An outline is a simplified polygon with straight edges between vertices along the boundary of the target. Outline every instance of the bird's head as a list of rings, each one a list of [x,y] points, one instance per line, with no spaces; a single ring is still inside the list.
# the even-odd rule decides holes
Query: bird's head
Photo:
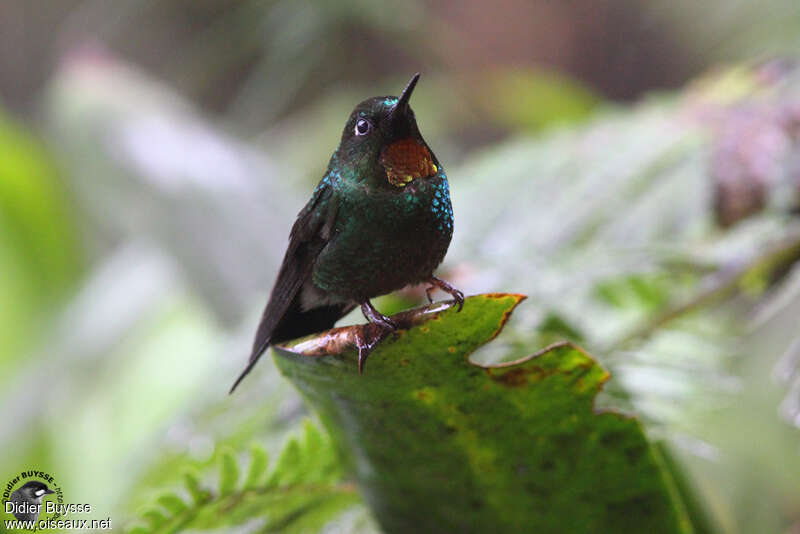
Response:
[[[352,112],[344,128],[339,148],[335,156],[343,171],[351,171],[355,180],[366,180],[382,188],[401,189],[416,179],[434,176],[439,170],[438,162],[420,134],[409,100],[419,78],[418,72],[411,79],[399,97],[390,96],[370,98],[360,103]]]
[[[39,481],[29,481],[19,488],[19,490],[27,499],[41,505],[42,498],[46,495],[55,493],[53,490],[49,489],[47,485]]]

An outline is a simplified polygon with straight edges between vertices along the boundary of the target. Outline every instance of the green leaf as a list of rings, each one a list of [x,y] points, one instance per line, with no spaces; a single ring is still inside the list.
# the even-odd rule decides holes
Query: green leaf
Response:
[[[195,504],[201,504],[205,502],[209,499],[209,491],[201,487],[196,474],[190,471],[186,471],[184,474],[184,483],[189,492],[192,497]]]
[[[461,313],[451,308],[429,307],[393,316],[403,329],[381,343],[369,359],[363,376],[358,375],[355,352],[345,348],[359,326],[342,328],[276,348],[276,363],[319,413],[355,475],[374,514],[386,532],[691,532],[691,527],[672,480],[635,418],[593,411],[593,400],[608,375],[589,355],[571,343],[555,344],[527,358],[502,365],[482,367],[470,362],[467,355],[496,336],[523,295],[493,294],[467,298]]]
[[[165,524],[168,520],[167,516],[159,509],[152,508],[146,510],[142,513],[142,517],[147,520],[151,528],[154,529],[159,527]]]
[[[161,505],[173,515],[180,513],[187,509],[187,506],[183,499],[172,493],[168,493],[161,496],[157,499],[157,503]]]
[[[232,450],[226,449],[221,452],[220,461],[220,481],[219,486],[221,495],[227,495],[231,493],[235,490],[239,475],[238,465]]]
[[[296,438],[290,438],[285,446],[271,475],[268,481],[268,486],[275,486],[292,483],[298,474],[302,473],[301,469],[301,450]]]
[[[256,487],[260,482],[262,477],[266,471],[268,466],[268,456],[266,451],[260,446],[254,444],[251,448],[251,461],[244,487],[246,489],[250,489]]]
[[[326,440],[322,433],[311,421],[307,420],[305,424],[305,439],[303,445],[304,452],[303,457],[304,460],[301,469],[315,480],[324,481],[331,472],[325,467],[337,459],[325,456],[330,454],[332,448],[326,446]]]

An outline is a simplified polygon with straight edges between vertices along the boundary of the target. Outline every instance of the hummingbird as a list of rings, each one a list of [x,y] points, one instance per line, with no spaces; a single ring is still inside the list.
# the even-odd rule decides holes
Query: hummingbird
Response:
[[[367,358],[377,344],[398,327],[373,306],[370,299],[402,288],[407,285],[426,283],[428,300],[432,302],[431,291],[438,288],[449,294],[461,311],[464,294],[447,282],[434,276],[434,271],[445,257],[453,233],[453,215],[447,178],[444,169],[421,135],[409,101],[420,75],[416,72],[399,97],[385,96],[369,98],[356,106],[346,122],[339,145],[331,157],[327,170],[291,229],[288,247],[257,331],[248,364],[231,389],[232,393],[270,345],[328,329],[359,305],[374,335],[357,334],[358,368],[361,374]]]

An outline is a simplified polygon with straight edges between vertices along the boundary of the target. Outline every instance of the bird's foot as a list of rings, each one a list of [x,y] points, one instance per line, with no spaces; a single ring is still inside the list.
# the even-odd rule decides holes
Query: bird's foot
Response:
[[[431,293],[434,289],[438,288],[452,296],[454,300],[454,304],[458,306],[458,312],[462,310],[465,298],[463,293],[449,283],[434,276],[433,276],[427,281],[432,285],[426,289],[426,294],[430,303],[434,302],[432,301]]]
[[[358,364],[359,374],[363,374],[364,365],[368,357],[379,342],[398,328],[397,324],[393,320],[379,312],[372,305],[368,299],[361,303],[362,312],[369,322],[356,332],[356,343],[358,350]]]
[[[376,309],[372,305],[369,300],[366,300],[361,303],[362,312],[369,322],[380,326],[391,331],[395,330],[398,328],[396,323],[388,317],[383,315]]]

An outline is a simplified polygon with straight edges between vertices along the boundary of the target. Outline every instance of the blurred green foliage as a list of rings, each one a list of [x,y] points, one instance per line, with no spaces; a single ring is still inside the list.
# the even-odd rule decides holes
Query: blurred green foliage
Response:
[[[502,126],[511,130],[526,131],[536,131],[561,124],[572,123],[587,118],[592,110],[601,102],[600,98],[587,89],[568,77],[551,72],[540,70],[520,69],[512,70],[499,70],[490,76],[488,82],[483,84],[481,103],[486,109],[486,115]]]
[[[36,345],[32,341],[46,334],[52,310],[74,285],[81,271],[83,252],[79,246],[77,222],[68,194],[49,154],[35,137],[5,115],[0,114],[0,197],[0,292],[4,303],[0,308],[0,363],[5,371],[0,381],[11,379],[19,357]]]

